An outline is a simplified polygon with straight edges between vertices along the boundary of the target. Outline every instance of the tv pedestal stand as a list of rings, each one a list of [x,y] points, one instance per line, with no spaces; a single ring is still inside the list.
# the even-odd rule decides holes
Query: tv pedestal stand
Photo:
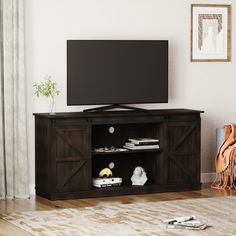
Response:
[[[76,112],[58,113],[51,115],[47,113],[35,114],[35,156],[36,178],[36,194],[51,200],[80,198],[114,196],[132,194],[140,194],[173,191],[180,191],[200,189],[200,166],[201,120],[200,115],[202,111],[183,109],[164,109],[166,110],[127,111],[91,112]],[[121,151],[98,152],[94,149],[108,147],[122,148],[129,138],[136,138],[138,137],[159,139],[160,149],[142,149]],[[96,188],[92,186],[92,178],[96,178],[102,169],[108,167],[111,161],[115,164],[113,171],[114,177],[122,177],[122,185],[118,186],[103,188]],[[148,179],[144,186],[133,186],[130,179],[136,166],[142,166],[147,174]],[[112,126],[115,132],[108,132]]]
[[[146,110],[146,109],[134,107],[120,104],[114,104],[112,105],[104,106],[95,108],[87,109],[83,110],[83,112],[96,112],[105,111],[118,108],[126,109],[131,110]]]

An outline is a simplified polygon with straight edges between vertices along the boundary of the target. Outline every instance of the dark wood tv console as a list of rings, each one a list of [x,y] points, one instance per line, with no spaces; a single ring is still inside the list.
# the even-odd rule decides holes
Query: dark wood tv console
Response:
[[[63,199],[81,198],[131,194],[140,194],[169,191],[178,191],[199,189],[201,185],[200,182],[200,132],[201,121],[200,114],[202,111],[183,109],[168,109],[164,110],[126,111],[95,112],[91,113],[87,112],[59,113],[55,115],[43,114],[35,114],[35,136],[36,194],[52,200]],[[92,152],[92,148],[96,147],[122,147],[127,140],[136,137],[146,137],[159,139],[160,145],[160,149],[156,150],[140,150],[121,152]],[[92,187],[92,178],[97,177],[100,170],[108,166],[109,162],[114,162],[115,166],[113,170],[114,176],[122,177],[123,182],[122,186],[117,187],[99,188]],[[136,166],[140,166],[144,167],[147,174],[148,180],[144,186],[132,186],[130,181],[133,171]],[[109,133],[108,130],[112,126],[115,130],[113,134]]]

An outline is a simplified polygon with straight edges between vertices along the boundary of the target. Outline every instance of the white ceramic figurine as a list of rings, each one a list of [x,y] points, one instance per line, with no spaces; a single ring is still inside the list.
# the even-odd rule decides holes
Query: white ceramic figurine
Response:
[[[145,172],[143,168],[143,167],[142,167],[139,166],[135,168],[133,174],[131,178],[132,184],[133,185],[139,185],[141,186],[145,184],[147,180],[147,177]]]

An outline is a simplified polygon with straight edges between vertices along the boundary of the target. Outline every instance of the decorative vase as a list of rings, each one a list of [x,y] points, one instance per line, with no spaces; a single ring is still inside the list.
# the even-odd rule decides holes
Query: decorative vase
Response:
[[[54,108],[55,102],[54,97],[51,97],[50,106],[50,110],[49,114],[51,115],[55,115],[56,113],[55,111],[54,113]]]

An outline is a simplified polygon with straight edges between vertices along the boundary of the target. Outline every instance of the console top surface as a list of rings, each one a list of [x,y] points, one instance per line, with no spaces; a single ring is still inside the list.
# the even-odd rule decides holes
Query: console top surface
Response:
[[[203,113],[205,111],[188,109],[184,109],[180,108],[182,109],[167,109],[147,110],[119,110],[115,111],[89,112],[59,112],[54,115],[52,115],[48,113],[33,113],[34,116],[43,117],[51,119],[66,118],[80,118],[111,117],[118,117],[123,116],[121,117],[130,116],[155,116],[176,115],[191,115]]]

